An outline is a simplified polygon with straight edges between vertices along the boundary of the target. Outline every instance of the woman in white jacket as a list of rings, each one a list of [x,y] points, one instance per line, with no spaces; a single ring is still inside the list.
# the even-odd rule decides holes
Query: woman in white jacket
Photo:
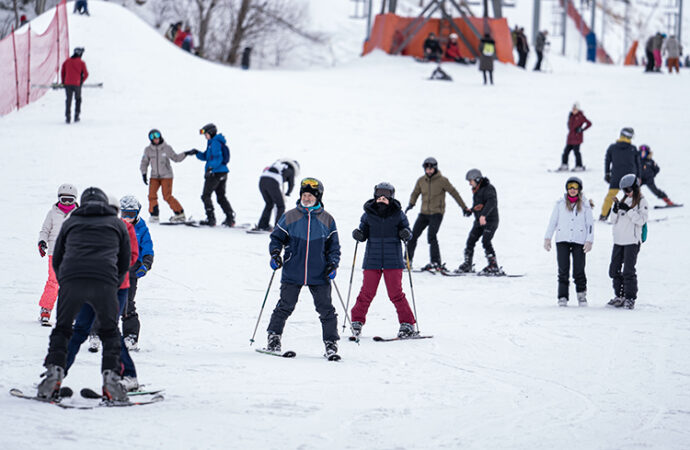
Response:
[[[641,194],[637,176],[633,174],[627,174],[620,180],[619,187],[625,193],[622,200],[614,199],[613,211],[616,215],[613,220],[613,248],[609,270],[609,275],[613,281],[614,297],[607,305],[620,308],[634,309],[638,289],[635,265],[642,241],[643,228],[648,218],[648,204],[646,200]]]
[[[558,269],[558,305],[563,307],[567,306],[569,295],[569,282],[570,262],[571,256],[573,263],[573,278],[575,283],[579,307],[587,306],[586,294],[587,282],[585,271],[586,253],[591,250],[593,243],[593,217],[591,205],[582,193],[583,184],[580,178],[572,177],[566,181],[566,192],[563,197],[559,199],[554,207],[544,239],[544,248],[550,252],[552,236],[556,233],[556,242]]]

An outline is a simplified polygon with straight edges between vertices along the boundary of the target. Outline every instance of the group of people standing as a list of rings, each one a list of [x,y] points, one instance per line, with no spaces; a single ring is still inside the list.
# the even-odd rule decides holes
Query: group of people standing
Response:
[[[675,35],[667,36],[660,31],[648,38],[645,45],[645,57],[646,61],[645,72],[661,72],[663,56],[666,56],[666,62],[670,74],[675,69],[677,74],[679,72],[680,58],[682,54],[682,47]]]

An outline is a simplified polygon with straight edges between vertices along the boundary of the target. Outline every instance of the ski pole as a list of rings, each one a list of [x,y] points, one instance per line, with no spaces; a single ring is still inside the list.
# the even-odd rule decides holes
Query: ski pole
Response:
[[[260,320],[270,289],[273,280],[277,269],[274,269],[271,276],[268,286],[260,311],[255,327],[252,337],[250,339],[250,346],[254,343],[254,339],[257,331]]]
[[[416,323],[417,333],[419,333],[419,329],[417,315],[415,299],[412,279],[411,270],[408,247],[406,241],[405,245],[405,249],[406,263],[408,271],[410,286],[413,305],[413,309]]]
[[[352,324],[346,310],[345,311],[345,316],[346,320],[350,325],[351,330],[352,334],[355,338],[355,343],[356,341],[359,345],[359,337],[355,335],[354,330],[352,326]],[[334,286],[342,307],[345,308],[345,305],[343,301],[342,297],[336,284],[334,280],[331,280],[332,285]]]
[[[356,259],[358,245],[360,241],[356,241],[352,266],[350,279],[349,281],[349,285],[346,305],[345,307],[345,311],[346,319],[348,316],[348,311],[351,292],[351,289],[353,281],[353,277]],[[345,319],[342,328],[343,328],[343,332],[345,331],[347,319],[346,321]]]

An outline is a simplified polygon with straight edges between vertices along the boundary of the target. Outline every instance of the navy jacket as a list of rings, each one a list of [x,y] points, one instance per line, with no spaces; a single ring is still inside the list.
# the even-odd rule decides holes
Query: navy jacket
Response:
[[[398,235],[400,230],[409,228],[409,223],[406,215],[402,212],[400,203],[393,198],[384,210],[378,210],[375,198],[365,202],[364,209],[365,213],[361,216],[359,228],[367,239],[367,244],[362,269],[367,270],[392,269],[402,269],[406,266],[403,260],[401,243]]]
[[[205,172],[220,173],[225,173],[229,172],[228,166],[222,163],[223,157],[221,142],[226,144],[226,140],[223,135],[219,133],[207,141],[207,149],[203,152],[197,153],[196,156],[199,160],[206,161],[205,168]]]
[[[306,209],[298,203],[297,207],[286,212],[279,220],[270,236],[269,250],[271,254],[284,248],[282,276],[280,281],[284,283],[302,285],[322,285],[328,283],[326,268],[329,264],[337,268],[340,258],[340,248],[336,225],[332,216],[324,210],[321,204],[315,209]]]
[[[610,185],[610,189],[619,189],[619,183],[622,177],[631,173],[641,178],[641,165],[640,156],[635,146],[627,142],[619,140],[607,149],[605,160],[605,174],[611,174]]]
[[[474,214],[476,223],[478,223],[480,216],[485,216],[487,221],[491,223],[497,223],[499,220],[497,198],[496,190],[493,185],[491,185],[488,178],[484,177],[481,180],[477,188],[473,193],[473,201],[472,210]]]
[[[641,171],[641,175],[642,183],[644,184],[654,179],[660,170],[660,168],[653,159],[649,158],[643,159],[641,161],[642,166]]]

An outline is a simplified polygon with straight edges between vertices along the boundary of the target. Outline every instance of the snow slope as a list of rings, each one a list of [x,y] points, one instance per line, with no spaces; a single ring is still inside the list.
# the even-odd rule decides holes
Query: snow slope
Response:
[[[85,90],[81,124],[64,125],[62,93],[52,91],[36,103],[0,119],[0,146],[5,156],[0,167],[0,205],[6,219],[0,222],[0,318],[0,415],[2,448],[42,448],[52,438],[51,448],[341,448],[682,449],[690,439],[690,379],[687,277],[683,268],[690,249],[686,209],[651,211],[650,235],[639,257],[640,298],[634,312],[605,309],[611,290],[607,271],[611,245],[611,227],[597,223],[594,248],[588,259],[590,308],[556,308],[556,255],[542,250],[543,231],[567,176],[546,172],[557,165],[565,138],[567,112],[575,99],[594,123],[583,144],[585,193],[599,206],[607,188],[602,179],[603,153],[624,125],[636,128],[635,144],[650,144],[663,170],[656,181],[679,203],[688,191],[685,102],[690,92],[684,73],[678,77],[643,76],[638,69],[584,65],[557,58],[558,73],[537,74],[498,64],[495,87],[482,87],[476,67],[446,66],[454,83],[427,81],[433,67],[378,53],[334,69],[303,71],[240,71],[203,61],[177,49],[135,16],[115,4],[92,1],[90,18],[70,15],[70,45],[83,45],[92,81],[105,82],[104,90]],[[386,179],[397,187],[397,196],[405,205],[425,157],[432,155],[468,202],[471,195],[463,174],[478,166],[498,188],[501,224],[494,240],[499,262],[508,272],[528,274],[518,279],[447,278],[414,273],[414,290],[420,327],[432,340],[379,344],[365,338],[360,345],[341,340],[342,363],[328,363],[321,356],[320,327],[308,294],[304,294],[284,333],[284,346],[299,353],[295,360],[264,357],[248,346],[270,275],[266,237],[227,229],[200,229],[151,226],[157,254],[153,269],[140,283],[137,302],[142,324],[141,351],[134,355],[141,382],[167,389],[165,403],[138,408],[69,411],[13,398],[6,391],[15,386],[30,392],[40,373],[50,330],[35,323],[47,262],[36,254],[37,232],[61,182],[95,185],[117,196],[133,193],[145,204],[147,192],[138,169],[148,130],[156,126],[177,151],[204,146],[197,129],[212,120],[227,137],[232,151],[229,196],[240,222],[256,222],[263,206],[256,184],[262,168],[280,156],[297,157],[306,176],[316,176],[325,183],[324,203],[339,225],[343,253],[337,283],[345,296],[355,247],[350,235],[375,184]],[[202,217],[203,163],[187,160],[175,166],[175,194],[190,215]],[[439,238],[444,261],[457,267],[470,224],[450,198]],[[394,335],[399,324],[382,287],[370,310],[364,335]],[[84,350],[64,383],[75,388],[100,386],[100,358]],[[260,325],[257,345],[263,345],[267,321],[279,293],[274,282]],[[427,244],[421,238],[415,265],[426,264]],[[361,270],[355,270],[352,303],[361,283]]]

